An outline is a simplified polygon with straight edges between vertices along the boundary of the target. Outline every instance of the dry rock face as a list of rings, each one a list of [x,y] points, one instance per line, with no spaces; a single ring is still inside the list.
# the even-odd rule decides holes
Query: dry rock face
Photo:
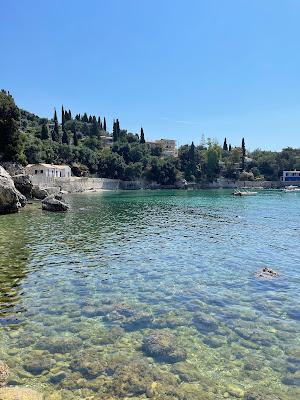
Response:
[[[32,184],[30,176],[26,174],[24,167],[20,164],[15,162],[5,162],[2,164],[6,171],[12,178],[14,182],[16,189],[23,195],[27,198],[27,199],[32,197],[32,192],[33,184]]]
[[[23,195],[28,199],[28,198],[32,198],[32,193],[33,185],[31,179],[29,175],[19,174],[20,175],[16,175],[12,176],[16,189]]]
[[[0,166],[0,213],[8,213],[17,212],[19,208],[25,206],[26,202],[26,198],[17,190],[11,177],[8,173],[4,168]]]

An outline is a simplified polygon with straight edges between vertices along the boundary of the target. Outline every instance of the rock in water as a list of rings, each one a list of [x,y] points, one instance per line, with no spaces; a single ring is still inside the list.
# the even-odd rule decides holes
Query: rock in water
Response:
[[[264,267],[255,274],[256,277],[262,279],[271,279],[279,276],[278,272],[275,271],[267,267]]]
[[[172,334],[167,331],[160,330],[162,331],[156,331],[151,334],[143,339],[142,349],[146,355],[150,356],[154,358],[159,361],[170,363],[175,363],[180,361],[184,361],[187,357],[186,350],[182,347],[180,345],[176,337]]]
[[[5,386],[8,380],[9,376],[9,367],[2,361],[0,361],[0,386]]]
[[[39,200],[44,200],[49,194],[47,190],[45,189],[40,188],[38,185],[34,185],[32,189],[32,197]]]
[[[13,181],[11,177],[4,168],[0,166],[0,213],[8,213],[17,212],[19,208],[24,207],[27,201],[25,197],[16,189]]]
[[[42,201],[42,209],[45,210],[55,212],[61,212],[66,211],[69,209],[69,205],[63,201],[62,200],[62,196],[58,195],[51,195],[47,197]]]
[[[10,387],[0,388],[0,400],[43,400],[44,396],[40,393],[32,389],[25,387],[20,387]]]

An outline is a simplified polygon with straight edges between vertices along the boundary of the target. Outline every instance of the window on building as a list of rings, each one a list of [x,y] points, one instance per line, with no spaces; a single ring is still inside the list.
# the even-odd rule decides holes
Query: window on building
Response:
[[[40,170],[40,173],[43,174],[43,170]]]
[[[35,170],[35,174],[38,174],[38,170]]]

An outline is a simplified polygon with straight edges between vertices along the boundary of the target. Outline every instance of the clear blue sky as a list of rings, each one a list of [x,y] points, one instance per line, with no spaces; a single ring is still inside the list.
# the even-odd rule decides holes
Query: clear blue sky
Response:
[[[106,116],[110,124],[112,119],[118,117],[122,127],[136,133],[143,124],[146,139],[175,138],[180,144],[200,141],[202,133],[221,142],[225,135],[232,144],[239,144],[243,135],[249,148],[262,148],[279,149],[286,146],[300,147],[300,0],[100,0],[2,1],[0,32],[0,87],[10,90],[18,105],[41,116],[51,116],[55,105],[59,110],[62,103],[74,113],[86,111],[91,114]]]

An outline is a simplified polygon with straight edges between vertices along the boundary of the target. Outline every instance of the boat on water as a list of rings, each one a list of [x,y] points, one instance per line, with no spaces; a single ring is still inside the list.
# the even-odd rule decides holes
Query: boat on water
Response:
[[[300,187],[294,185],[290,185],[288,186],[287,186],[283,189],[282,190],[287,193],[291,193],[300,192]]]
[[[235,196],[252,196],[257,194],[257,192],[256,191],[252,191],[244,189],[245,190],[241,189],[235,189],[233,193],[231,193]]]

